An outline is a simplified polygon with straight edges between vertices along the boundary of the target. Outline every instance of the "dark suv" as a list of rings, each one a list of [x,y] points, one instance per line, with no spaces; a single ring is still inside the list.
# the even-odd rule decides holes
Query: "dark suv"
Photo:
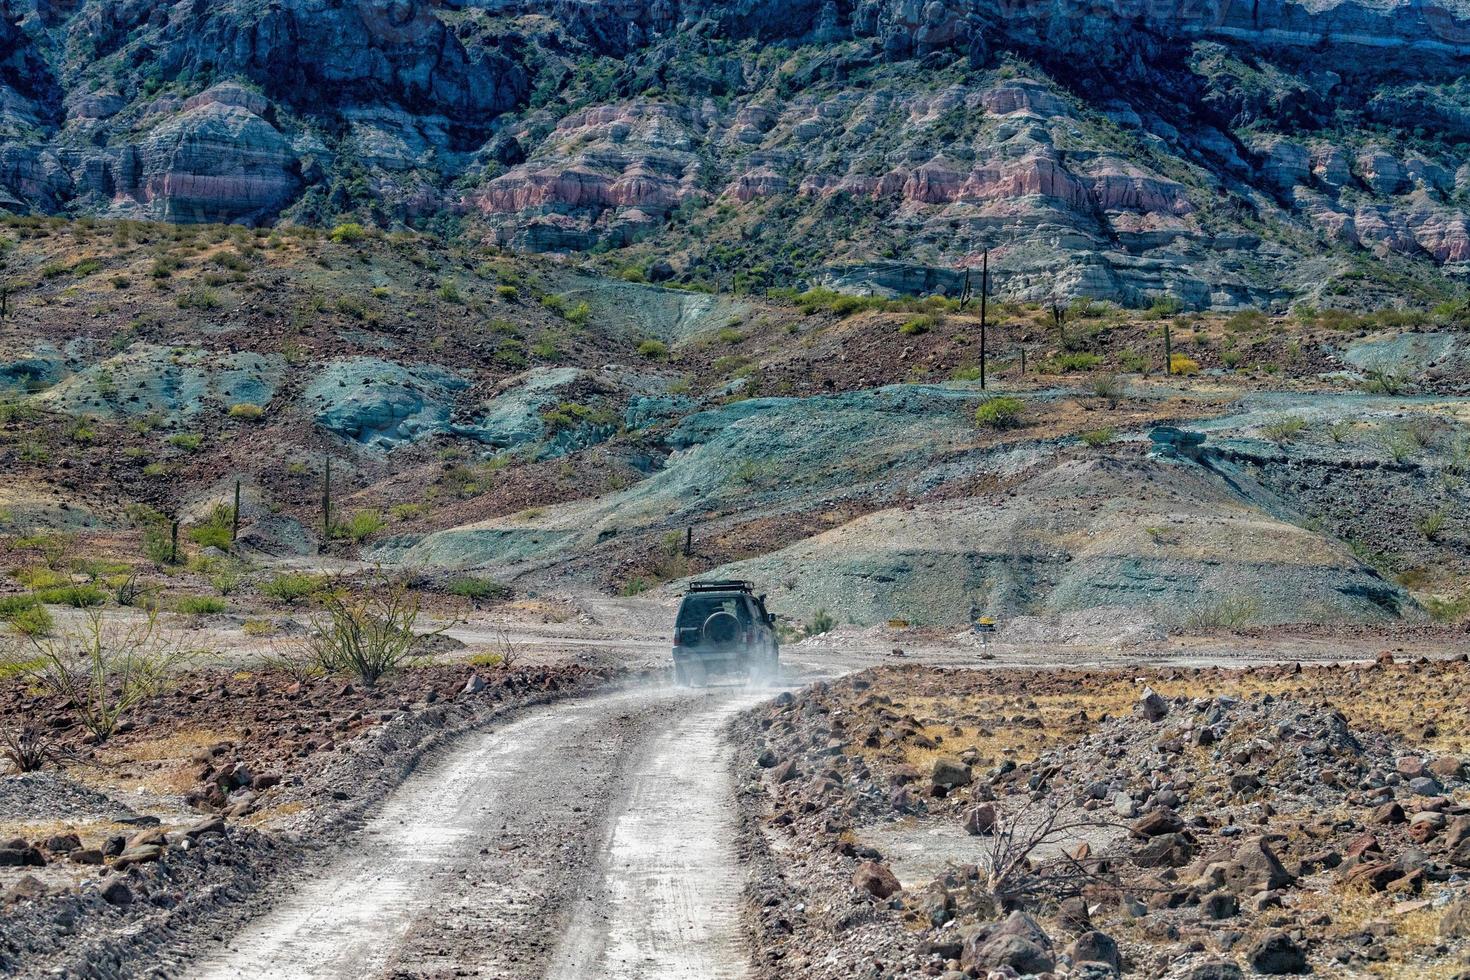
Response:
[[[735,675],[754,681],[776,678],[779,666],[779,645],[774,618],[765,608],[765,596],[755,596],[752,583],[739,581],[692,582],[683,599],[676,619],[673,654],[676,680],[684,686],[703,686],[712,675]]]

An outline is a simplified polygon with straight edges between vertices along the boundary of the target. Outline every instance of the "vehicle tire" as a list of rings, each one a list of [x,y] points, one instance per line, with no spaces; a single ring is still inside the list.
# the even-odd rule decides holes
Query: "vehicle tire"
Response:
[[[717,612],[706,619],[701,631],[704,642],[717,647],[733,644],[740,638],[740,624],[738,619],[732,614],[725,612]]]

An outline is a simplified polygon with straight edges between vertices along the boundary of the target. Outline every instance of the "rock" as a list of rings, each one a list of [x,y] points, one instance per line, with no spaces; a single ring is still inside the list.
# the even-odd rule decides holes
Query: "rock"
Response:
[[[964,827],[967,833],[973,836],[990,835],[993,831],[997,822],[997,815],[993,805],[987,803],[967,809],[964,821]]]
[[[1246,950],[1246,960],[1256,972],[1269,975],[1303,974],[1310,972],[1305,951],[1286,933],[1279,931],[1272,931],[1263,936]]]
[[[1470,938],[1470,895],[1462,893],[1446,909],[1441,919],[1438,932],[1440,936],[1447,939],[1459,939]]]
[[[134,898],[132,891],[124,881],[115,878],[101,890],[101,896],[109,904],[116,906],[126,906],[133,904]]]
[[[1427,767],[1428,771],[1432,776],[1445,780],[1465,780],[1467,771],[1466,762],[1459,757],[1446,755],[1435,759]]]
[[[1057,917],[1059,925],[1066,931],[1074,933],[1083,933],[1092,931],[1093,927],[1086,901],[1080,897],[1074,896],[1063,900],[1059,905]]]
[[[1403,870],[1391,862],[1370,861],[1351,868],[1344,874],[1342,880],[1350,888],[1361,889],[1373,892],[1384,892],[1390,885],[1404,875]]]
[[[1166,807],[1159,807],[1146,813],[1131,826],[1132,833],[1141,838],[1149,838],[1181,832],[1185,826],[1184,822],[1176,812]]]
[[[971,768],[958,760],[949,758],[939,758],[934,762],[931,777],[932,784],[947,791],[969,785],[972,780]]]
[[[1409,836],[1417,843],[1425,843],[1437,835],[1446,826],[1446,819],[1444,814],[1432,811],[1418,812],[1409,820]]]
[[[72,863],[83,865],[100,865],[104,863],[104,855],[100,849],[83,849],[70,852],[69,859]]]
[[[867,861],[860,865],[852,879],[854,886],[880,899],[886,899],[899,892],[903,888],[896,877],[886,866],[874,861]]]
[[[1396,802],[1389,802],[1376,807],[1371,813],[1368,819],[1369,823],[1381,825],[1396,825],[1405,822],[1406,815],[1401,805]]]
[[[1135,712],[1148,721],[1157,722],[1166,717],[1169,711],[1168,703],[1150,687],[1145,687],[1144,693],[1135,706]]]
[[[488,685],[478,673],[473,673],[467,680],[460,693],[463,695],[473,695],[478,694],[485,690]]]
[[[46,862],[40,851],[27,844],[23,847],[7,846],[0,849],[0,868],[7,867],[40,867],[45,866]]]
[[[54,854],[68,854],[80,849],[82,845],[79,836],[74,833],[52,835],[44,843],[45,849]]]
[[[157,845],[144,845],[137,847],[130,847],[117,857],[114,861],[114,866],[121,869],[133,865],[158,861],[164,853],[164,847]]]
[[[1242,980],[1244,973],[1236,963],[1221,961],[1214,961],[1196,965],[1186,974],[1187,980]]]
[[[213,816],[202,819],[184,829],[185,837],[194,838],[212,835],[224,835],[227,825],[225,819],[221,816]]]
[[[1078,937],[1067,950],[1075,963],[1096,962],[1108,964],[1114,971],[1121,971],[1121,959],[1116,942],[1104,933],[1096,931],[1090,931]]]
[[[1141,867],[1148,868],[1166,867],[1177,868],[1187,865],[1195,855],[1195,847],[1192,839],[1186,833],[1167,833],[1150,839],[1133,853],[1133,861]]]
[[[47,893],[46,885],[32,875],[25,875],[7,890],[3,897],[3,904],[9,904],[21,901],[34,901],[44,897]]]
[[[1201,903],[1201,917],[1207,920],[1216,921],[1231,918],[1237,915],[1239,911],[1239,904],[1235,895],[1225,891],[1217,891],[1206,896]]]
[[[771,769],[771,781],[777,785],[786,783],[799,778],[802,774],[794,760],[789,760]]]
[[[1241,842],[1234,851],[1225,868],[1227,880],[1239,891],[1266,891],[1287,887],[1294,883],[1294,878],[1284,867],[1263,838],[1249,838]]]
[[[1054,968],[1055,961],[1051,954],[1051,941],[1044,931],[1025,913],[1016,911],[1001,923],[982,928],[967,942],[961,958],[961,965],[969,972],[1010,968],[1021,974],[1046,973]]]

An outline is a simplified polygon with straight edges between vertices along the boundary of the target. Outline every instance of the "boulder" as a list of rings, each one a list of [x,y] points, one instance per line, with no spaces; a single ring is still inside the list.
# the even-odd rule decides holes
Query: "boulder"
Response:
[[[969,785],[972,780],[971,768],[958,760],[949,758],[939,758],[934,763],[931,775],[931,784],[946,791]]]
[[[1016,911],[1002,922],[982,928],[968,940],[960,961],[965,969],[974,972],[1009,968],[1023,975],[1050,972],[1055,966],[1050,939],[1034,920],[1024,913]]]
[[[886,866],[874,861],[867,861],[859,866],[852,879],[854,886],[880,899],[886,899],[902,890],[902,886],[894,874]]]
[[[101,890],[101,897],[109,904],[116,906],[124,906],[131,905],[134,900],[133,892],[127,884],[116,877]]]
[[[1117,943],[1104,933],[1093,930],[1085,933],[1077,938],[1067,950],[1075,963],[1097,962],[1107,964],[1115,971],[1121,971],[1122,965]]]
[[[1470,895],[1462,894],[1447,907],[1441,919],[1439,927],[1439,934],[1442,938],[1451,939],[1459,939],[1470,938]]]
[[[964,827],[967,833],[973,836],[990,835],[994,830],[997,823],[997,816],[994,806],[988,802],[967,810],[964,820]]]
[[[1158,694],[1150,687],[1146,687],[1142,696],[1135,706],[1135,712],[1146,720],[1153,722],[1161,721],[1169,712],[1168,702]]]
[[[1281,931],[1270,931],[1252,944],[1246,951],[1246,960],[1256,972],[1268,975],[1291,975],[1304,974],[1310,971],[1305,951],[1289,935]]]
[[[1141,838],[1149,838],[1181,832],[1185,826],[1181,817],[1174,811],[1166,807],[1158,807],[1146,813],[1131,826],[1132,833]]]

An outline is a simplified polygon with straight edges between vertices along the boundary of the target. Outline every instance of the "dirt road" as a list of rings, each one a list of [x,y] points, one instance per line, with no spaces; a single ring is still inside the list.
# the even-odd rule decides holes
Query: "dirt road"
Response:
[[[746,972],[736,913],[741,882],[735,855],[728,764],[718,731],[734,713],[776,693],[770,690],[718,689],[698,693],[654,687],[557,704],[495,729],[477,733],[412,775],[347,849],[192,972],[198,978],[336,978],[481,976],[507,978],[734,978]]]

